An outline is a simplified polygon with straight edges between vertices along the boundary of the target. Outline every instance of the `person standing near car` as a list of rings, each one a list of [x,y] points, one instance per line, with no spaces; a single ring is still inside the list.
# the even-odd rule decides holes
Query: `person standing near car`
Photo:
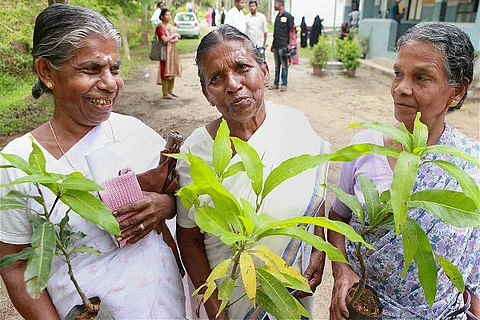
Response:
[[[287,54],[291,48],[290,40],[294,38],[293,32],[294,18],[289,12],[285,11],[284,4],[285,6],[284,0],[275,0],[274,7],[278,12],[274,24],[274,32],[271,50],[274,54],[275,64],[275,73],[274,84],[269,87],[271,90],[279,88],[280,72],[281,69],[281,78],[282,84],[279,90],[283,92],[287,91],[288,81],[288,67]]]
[[[265,61],[265,51],[268,31],[267,26],[267,21],[265,15],[262,13],[257,11],[258,7],[258,4],[256,0],[249,0],[249,9],[250,13],[245,16],[246,22],[246,35],[254,42],[259,53]]]
[[[161,11],[164,7],[165,3],[163,1],[160,1],[157,3],[157,7],[154,12],[150,20],[154,26],[158,26],[161,22],[160,15]]]
[[[235,0],[234,7],[233,7],[227,12],[224,23],[232,26],[235,27],[243,33],[247,32],[246,31],[246,21],[245,16],[243,13],[244,6],[245,4],[245,0]]]
[[[180,77],[182,72],[181,65],[177,49],[175,44],[179,39],[181,37],[179,33],[175,32],[174,27],[170,24],[171,16],[171,12],[166,8],[161,10],[160,18],[163,22],[157,26],[156,32],[158,37],[163,43],[166,48],[166,57],[165,61],[160,61],[158,72],[157,83],[162,85],[163,99],[174,100],[179,96],[173,93],[174,83],[174,77]]]

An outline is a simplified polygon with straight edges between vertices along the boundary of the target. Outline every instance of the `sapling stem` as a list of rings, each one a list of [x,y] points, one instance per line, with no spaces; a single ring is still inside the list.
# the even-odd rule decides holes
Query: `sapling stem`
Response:
[[[42,199],[45,199],[45,197],[44,197],[42,192],[40,188],[40,185],[38,183],[34,183],[34,184],[36,187],[39,194]],[[49,218],[48,210],[44,201],[41,204],[44,210],[45,217],[48,218]]]
[[[354,294],[351,300],[351,302],[352,306],[353,306],[355,302],[359,299],[365,287],[366,281],[366,269],[361,252],[361,244],[357,242],[356,247],[356,256],[359,262],[361,269],[361,277],[358,285],[354,292]]]
[[[80,287],[74,275],[71,263],[70,256],[68,253],[64,252],[68,269],[68,273],[71,280],[80,296],[82,301],[84,305],[88,310],[90,312],[94,312],[94,308],[92,304],[88,299]]]

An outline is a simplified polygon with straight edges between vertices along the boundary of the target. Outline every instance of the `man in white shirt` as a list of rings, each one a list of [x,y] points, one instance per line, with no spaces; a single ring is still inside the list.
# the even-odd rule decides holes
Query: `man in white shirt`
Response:
[[[246,34],[255,44],[260,54],[265,61],[265,51],[268,31],[267,26],[267,21],[265,16],[262,12],[257,12],[258,6],[257,0],[249,0],[249,7],[250,13],[245,16],[246,22]]]
[[[246,29],[245,16],[243,13],[244,3],[245,5],[245,0],[235,0],[234,7],[233,7],[229,10],[228,11],[226,15],[225,21],[224,23],[235,27],[241,31],[241,32],[245,33]]]
[[[159,25],[161,22],[160,15],[161,11],[163,8],[165,4],[163,1],[159,1],[157,4],[157,7],[154,12],[150,20],[151,20],[152,24],[155,26]]]

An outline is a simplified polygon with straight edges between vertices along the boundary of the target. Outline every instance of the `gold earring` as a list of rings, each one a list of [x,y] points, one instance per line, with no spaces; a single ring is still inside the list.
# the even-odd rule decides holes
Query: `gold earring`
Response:
[[[51,90],[53,88],[53,84],[49,81],[47,81],[46,86],[46,87]]]
[[[457,101],[453,100],[452,100],[449,105],[449,107],[454,107],[459,103]]]

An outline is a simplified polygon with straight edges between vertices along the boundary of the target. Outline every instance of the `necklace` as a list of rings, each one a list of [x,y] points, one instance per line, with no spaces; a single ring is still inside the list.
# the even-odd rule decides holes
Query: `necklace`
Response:
[[[58,147],[62,153],[68,163],[74,171],[78,171],[73,165],[72,163],[67,156],[58,139],[54,129],[51,122],[51,118],[48,122],[51,132],[55,140]]]

